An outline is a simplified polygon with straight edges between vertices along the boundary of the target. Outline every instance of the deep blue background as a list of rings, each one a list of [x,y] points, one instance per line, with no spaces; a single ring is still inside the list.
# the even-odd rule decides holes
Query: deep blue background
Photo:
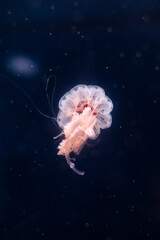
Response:
[[[160,239],[160,161],[159,146],[160,140],[158,130],[160,122],[159,106],[160,82],[160,1],[151,0],[112,0],[107,1],[95,0],[85,0],[77,1],[65,0],[47,1],[41,0],[15,1],[7,0],[1,3],[0,12],[0,157],[0,239],[20,240],[37,240],[41,239],[52,240],[63,239],[132,240],[145,239],[156,240]],[[22,92],[12,83],[17,83],[32,99],[37,105],[40,110],[47,114],[51,114],[46,100],[45,89],[46,78],[53,74],[57,80],[54,98],[54,111],[58,113],[58,104],[60,97],[77,84],[94,84],[102,87],[113,102],[114,108],[112,113],[113,121],[111,128],[102,131],[95,143],[91,142],[85,147],[77,158],[77,168],[86,171],[85,176],[79,176],[69,169],[64,158],[57,156],[58,141],[53,140],[53,136],[60,134],[60,129],[48,119],[44,118],[40,115]],[[32,67],[21,73],[10,65],[10,59],[14,59],[18,56],[28,57],[34,63]],[[52,92],[52,85],[48,91]]]

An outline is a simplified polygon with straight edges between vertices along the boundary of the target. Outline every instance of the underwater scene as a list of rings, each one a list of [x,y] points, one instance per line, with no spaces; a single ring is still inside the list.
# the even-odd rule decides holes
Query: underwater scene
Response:
[[[160,118],[160,1],[155,0],[16,0],[5,0],[0,6],[0,240],[122,240],[160,240],[160,136],[159,132]]]

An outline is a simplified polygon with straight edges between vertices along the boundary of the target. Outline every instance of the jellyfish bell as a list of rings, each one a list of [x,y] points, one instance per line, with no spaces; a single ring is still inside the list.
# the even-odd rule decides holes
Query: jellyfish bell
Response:
[[[113,104],[111,100],[106,96],[104,91],[101,87],[92,85],[77,85],[68,92],[60,99],[59,104],[59,112],[57,118],[57,122],[59,126],[63,129],[60,135],[64,134],[65,138],[61,141],[58,147],[59,151],[58,150],[58,155],[63,155],[66,159],[68,164],[74,171],[80,175],[84,175],[84,172],[79,170],[75,168],[75,163],[72,162],[76,160],[70,157],[70,153],[72,152],[78,155],[82,149],[88,138],[93,140],[97,138],[100,133],[101,129],[109,128],[112,122],[112,118],[110,113],[113,108]]]

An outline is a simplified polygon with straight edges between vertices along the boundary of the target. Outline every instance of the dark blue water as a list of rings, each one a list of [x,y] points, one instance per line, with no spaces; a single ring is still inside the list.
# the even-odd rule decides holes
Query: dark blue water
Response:
[[[160,1],[108,1],[94,0],[76,1],[66,0],[44,1],[40,0],[16,1],[6,0],[1,4],[0,13],[0,137],[0,239],[13,240],[37,240],[41,239],[50,240],[66,239],[101,240],[155,240],[160,239],[160,175],[159,132],[160,114],[159,109],[160,96]],[[103,130],[97,140],[84,147],[77,159],[76,166],[87,173],[83,176],[79,176],[69,168],[64,158],[56,155],[59,142],[52,139],[61,132],[58,126],[50,120],[40,115],[25,95],[13,83],[18,84],[32,99],[39,109],[47,115],[51,115],[45,92],[46,79],[50,76],[56,77],[56,87],[53,102],[55,114],[58,113],[58,101],[65,93],[78,84],[97,85],[103,88],[108,96],[112,99],[114,106],[112,113],[113,120],[111,128]],[[51,81],[48,90],[51,97],[55,81]]]

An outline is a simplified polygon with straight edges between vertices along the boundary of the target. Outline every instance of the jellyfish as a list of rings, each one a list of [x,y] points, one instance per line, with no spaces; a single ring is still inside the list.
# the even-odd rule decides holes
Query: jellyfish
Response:
[[[110,98],[106,96],[104,91],[101,87],[94,85],[78,85],[73,88],[62,97],[59,102],[59,111],[57,117],[55,117],[53,106],[53,98],[55,90],[56,82],[56,78],[55,79],[55,85],[53,89],[52,96],[50,101],[48,94],[48,85],[51,77],[55,77],[51,75],[47,80],[46,87],[46,94],[50,109],[53,116],[49,116],[41,111],[24,89],[20,87],[17,83],[0,73],[0,77],[6,79],[10,82],[22,92],[28,99],[32,104],[36,111],[44,117],[51,119],[53,122],[57,122],[59,126],[62,130],[60,134],[53,139],[55,139],[64,134],[64,139],[60,143],[58,147],[58,155],[65,156],[67,162],[70,168],[80,175],[84,175],[85,172],[80,170],[76,169],[75,164],[75,158],[69,157],[72,152],[78,156],[88,139],[95,140],[99,136],[101,129],[109,128],[112,122],[112,118],[110,113],[113,108],[113,104]]]
[[[77,85],[68,92],[60,99],[59,104],[59,111],[56,120],[62,131],[56,138],[64,134],[64,139],[60,143],[58,147],[58,155],[65,156],[67,162],[70,168],[74,170],[78,175],[84,175],[85,172],[80,170],[76,169],[74,161],[77,159],[71,158],[70,155],[72,152],[77,155],[80,153],[88,138],[94,140],[99,136],[101,129],[109,128],[112,122],[112,118],[110,113],[113,108],[113,104],[110,98],[106,96],[104,91],[101,87],[93,85]]]

